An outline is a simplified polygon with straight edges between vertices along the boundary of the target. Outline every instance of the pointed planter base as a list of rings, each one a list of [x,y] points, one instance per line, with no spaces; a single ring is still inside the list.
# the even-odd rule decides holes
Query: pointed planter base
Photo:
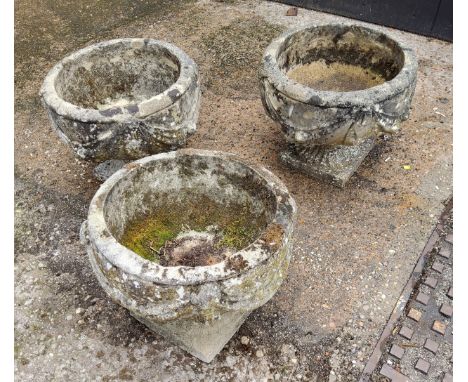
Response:
[[[234,312],[223,313],[219,318],[203,323],[191,320],[185,320],[181,319],[162,323],[148,318],[140,317],[133,313],[130,314],[145,325],[151,330],[159,334],[172,343],[178,346],[199,359],[207,363],[211,362],[237,331],[251,312]]]

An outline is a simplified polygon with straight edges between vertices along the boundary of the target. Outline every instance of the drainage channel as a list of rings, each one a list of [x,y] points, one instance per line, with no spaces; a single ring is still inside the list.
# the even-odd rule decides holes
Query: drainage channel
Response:
[[[449,382],[453,380],[452,373],[453,363],[452,359],[453,351],[453,300],[453,206],[450,200],[439,222],[428,241],[415,267],[365,368],[359,382],[378,381],[404,382],[413,381]]]

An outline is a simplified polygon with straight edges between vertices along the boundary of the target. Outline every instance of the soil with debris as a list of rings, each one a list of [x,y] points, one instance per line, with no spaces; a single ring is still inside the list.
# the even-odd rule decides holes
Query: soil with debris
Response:
[[[181,265],[191,267],[211,265],[218,263],[226,259],[227,255],[234,252],[232,248],[221,246],[219,244],[221,238],[217,238],[198,236],[185,236],[172,241],[166,242],[160,253],[161,259],[161,265],[166,266],[176,266]]]
[[[229,254],[246,247],[258,237],[262,229],[266,228],[266,220],[264,216],[255,216],[248,205],[238,205],[231,203],[228,207],[219,205],[207,197],[193,196],[187,198],[190,202],[175,204],[167,203],[151,214],[141,216],[128,223],[122,235],[119,239],[120,243],[147,260],[157,262],[164,266],[186,265],[190,266],[214,264],[223,260]],[[204,250],[208,252],[196,260],[197,254],[201,254]]]
[[[156,262],[162,266],[186,266],[191,267],[211,265],[218,263],[226,259],[228,255],[234,253],[237,249],[224,245],[222,235],[217,228],[211,232],[183,231],[173,238],[166,235],[164,231],[154,230],[152,227],[148,234],[139,235],[135,241],[133,232],[124,234],[121,243],[136,253],[146,259],[151,261]]]
[[[381,139],[343,191],[282,167],[277,155],[286,145],[279,127],[264,114],[256,74],[265,46],[284,29],[312,23],[341,22],[345,18],[302,9],[296,17],[286,17],[287,6],[273,2],[248,0],[217,1],[111,0],[105,3],[88,0],[79,1],[21,0],[15,1],[15,368],[17,381],[172,381],[356,381],[365,364],[422,249],[443,208],[442,202],[452,194],[452,44],[378,26],[415,50],[419,60],[418,81],[411,114],[398,135]],[[146,37],[170,41],[186,51],[199,65],[203,95],[197,132],[189,140],[187,147],[229,151],[269,169],[285,183],[299,205],[293,255],[287,279],[272,300],[251,315],[212,363],[204,364],[145,328],[106,296],[96,280],[78,235],[90,201],[100,184],[93,176],[94,165],[77,159],[55,134],[37,95],[47,71],[64,56],[93,42],[122,37]]]
[[[302,84],[317,90],[327,91],[344,92],[354,91],[366,89],[375,86],[379,85],[385,82],[385,78],[377,72],[359,66],[335,62],[328,64],[323,60],[319,60],[303,65],[298,66],[288,71],[288,77]]]

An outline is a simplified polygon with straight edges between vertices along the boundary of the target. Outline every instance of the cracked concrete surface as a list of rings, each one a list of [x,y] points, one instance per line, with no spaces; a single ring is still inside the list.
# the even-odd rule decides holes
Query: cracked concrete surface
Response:
[[[277,158],[285,144],[279,128],[264,113],[258,88],[257,71],[264,48],[282,29],[312,22],[322,23],[345,20],[341,17],[300,9],[297,17],[286,17],[287,6],[265,1],[157,1],[63,2],[20,0],[15,3],[15,199],[15,331],[16,381],[104,381],[123,380],[146,381],[262,381],[266,380],[355,381],[361,371],[447,199],[452,194],[452,44],[378,26],[414,49],[419,59],[418,83],[409,120],[403,123],[399,135],[379,141],[343,191],[284,168]],[[146,37],[166,40],[182,48],[198,63],[202,82],[202,102],[197,133],[190,138],[186,147],[230,151],[270,169],[285,183],[298,204],[298,222],[294,237],[293,257],[287,279],[271,302],[252,314],[217,358],[207,366],[153,334],[105,296],[92,273],[84,248],[79,244],[78,233],[90,200],[100,184],[93,178],[93,165],[77,159],[53,132],[37,95],[44,77],[53,64],[71,52],[92,43],[116,37]]]

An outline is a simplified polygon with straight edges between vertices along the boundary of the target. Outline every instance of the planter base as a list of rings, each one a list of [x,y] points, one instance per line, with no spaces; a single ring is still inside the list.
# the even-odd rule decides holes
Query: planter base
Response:
[[[310,148],[304,148],[298,149],[294,145],[280,154],[280,159],[283,164],[295,170],[301,171],[312,177],[320,179],[339,187],[344,187],[346,183],[357,169],[364,159],[375,145],[375,138],[369,138],[359,145],[351,146],[337,146],[333,147],[317,146]]]
[[[99,181],[103,182],[106,180],[117,171],[121,169],[126,163],[125,161],[121,160],[107,160],[97,165],[94,169],[94,175]]]
[[[141,317],[132,313],[130,314],[145,325],[151,330],[159,334],[168,340],[204,362],[208,363],[212,361],[225,345],[237,331],[250,313],[251,312],[229,312],[224,314],[218,319],[213,320],[208,323],[202,323],[192,320],[182,320],[170,321],[166,323]]]

